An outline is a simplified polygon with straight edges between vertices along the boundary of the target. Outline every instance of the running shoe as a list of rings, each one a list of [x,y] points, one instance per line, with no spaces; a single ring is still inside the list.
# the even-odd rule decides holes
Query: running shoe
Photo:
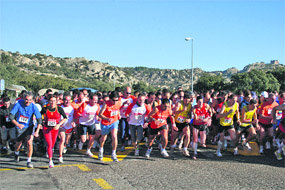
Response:
[[[112,153],[111,158],[113,161],[114,162],[119,162],[119,159],[118,161],[116,153]]]
[[[222,155],[220,151],[216,151],[216,155],[219,157],[222,157]]]
[[[64,155],[67,151],[67,148],[65,146],[63,149],[63,150]]]
[[[225,138],[223,145],[223,149],[226,150],[227,150],[227,140]]]
[[[99,151],[98,155],[98,159],[102,161],[103,159],[103,151]]]
[[[90,157],[94,156],[93,155],[93,154],[89,149],[87,152],[86,150],[86,155]]]
[[[264,152],[263,146],[260,146],[259,153],[261,154],[265,153]]]
[[[160,142],[158,146],[161,151],[162,148],[162,144]]]
[[[197,154],[194,154],[192,158],[195,160],[197,159]]]
[[[266,142],[266,148],[267,150],[271,148],[270,142]]]
[[[190,154],[188,150],[187,149],[183,149],[183,154],[188,157],[190,156]]]
[[[162,150],[164,151],[161,151],[161,155],[165,158],[168,158],[169,156],[169,155],[166,150]]]
[[[150,154],[152,150],[153,149],[147,149],[146,154],[145,155],[148,160],[150,158]]]
[[[234,155],[238,155],[238,148],[234,148]]]
[[[139,156],[139,148],[136,148],[135,151],[135,156]]]
[[[49,156],[47,152],[46,151],[45,157],[48,158],[49,158]]]
[[[20,160],[20,159],[19,155],[15,154],[14,160],[17,162],[21,161]]]
[[[33,168],[33,166],[31,162],[27,162],[27,168]]]
[[[179,150],[181,150],[183,145],[183,140],[180,140],[178,147]]]
[[[279,154],[278,151],[279,150],[275,151],[275,155],[277,159],[278,160],[282,160],[282,158],[281,151]]]
[[[252,151],[252,148],[250,146],[248,142],[247,142],[244,144],[243,145],[247,150]]]
[[[59,157],[58,161],[60,162],[58,163],[63,163],[63,157]]]
[[[78,145],[78,149],[81,150],[82,150],[83,146],[83,143],[80,141]]]
[[[54,166],[54,164],[52,160],[50,161],[49,162],[49,168],[53,168]]]

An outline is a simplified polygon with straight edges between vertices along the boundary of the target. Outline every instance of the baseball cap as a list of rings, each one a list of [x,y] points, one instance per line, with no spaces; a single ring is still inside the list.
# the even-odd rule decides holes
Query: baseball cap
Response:
[[[261,93],[261,96],[264,96],[264,98],[268,98],[268,92],[264,91]]]

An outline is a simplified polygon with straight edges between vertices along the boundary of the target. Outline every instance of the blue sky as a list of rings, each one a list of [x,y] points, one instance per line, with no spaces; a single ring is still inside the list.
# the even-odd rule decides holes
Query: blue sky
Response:
[[[191,69],[191,41],[186,42],[184,37],[194,37],[194,68],[198,67],[206,71],[221,71],[231,67],[235,67],[240,70],[245,66],[252,63],[261,61],[268,63],[272,60],[279,60],[282,65],[285,59],[285,0],[201,0],[79,0],[0,0],[0,49],[8,51],[33,54],[41,53],[58,57],[85,57],[90,60],[96,60],[116,66],[125,67],[141,66],[158,68],[183,69]]]

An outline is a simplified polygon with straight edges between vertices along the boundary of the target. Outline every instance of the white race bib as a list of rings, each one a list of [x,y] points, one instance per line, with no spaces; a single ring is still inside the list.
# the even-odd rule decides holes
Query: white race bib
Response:
[[[111,113],[111,117],[118,115],[118,111],[112,111]]]
[[[10,122],[11,121],[9,117],[10,116],[5,116],[5,118],[6,122]]]
[[[53,127],[57,125],[55,124],[57,124],[55,119],[49,119],[47,125]]]
[[[19,122],[24,123],[28,123],[29,118],[25,116],[21,115],[19,119]]]
[[[184,121],[184,117],[182,116],[178,116],[177,120],[181,123],[185,122]]]
[[[230,124],[232,122],[232,118],[225,118],[224,123],[226,123]]]

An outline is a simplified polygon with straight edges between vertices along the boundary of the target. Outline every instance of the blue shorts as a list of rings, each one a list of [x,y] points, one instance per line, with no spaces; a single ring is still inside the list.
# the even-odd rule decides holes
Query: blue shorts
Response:
[[[107,126],[102,124],[101,127],[101,135],[108,135],[109,134],[111,130],[116,129],[118,130],[119,120],[109,125],[107,125]]]

